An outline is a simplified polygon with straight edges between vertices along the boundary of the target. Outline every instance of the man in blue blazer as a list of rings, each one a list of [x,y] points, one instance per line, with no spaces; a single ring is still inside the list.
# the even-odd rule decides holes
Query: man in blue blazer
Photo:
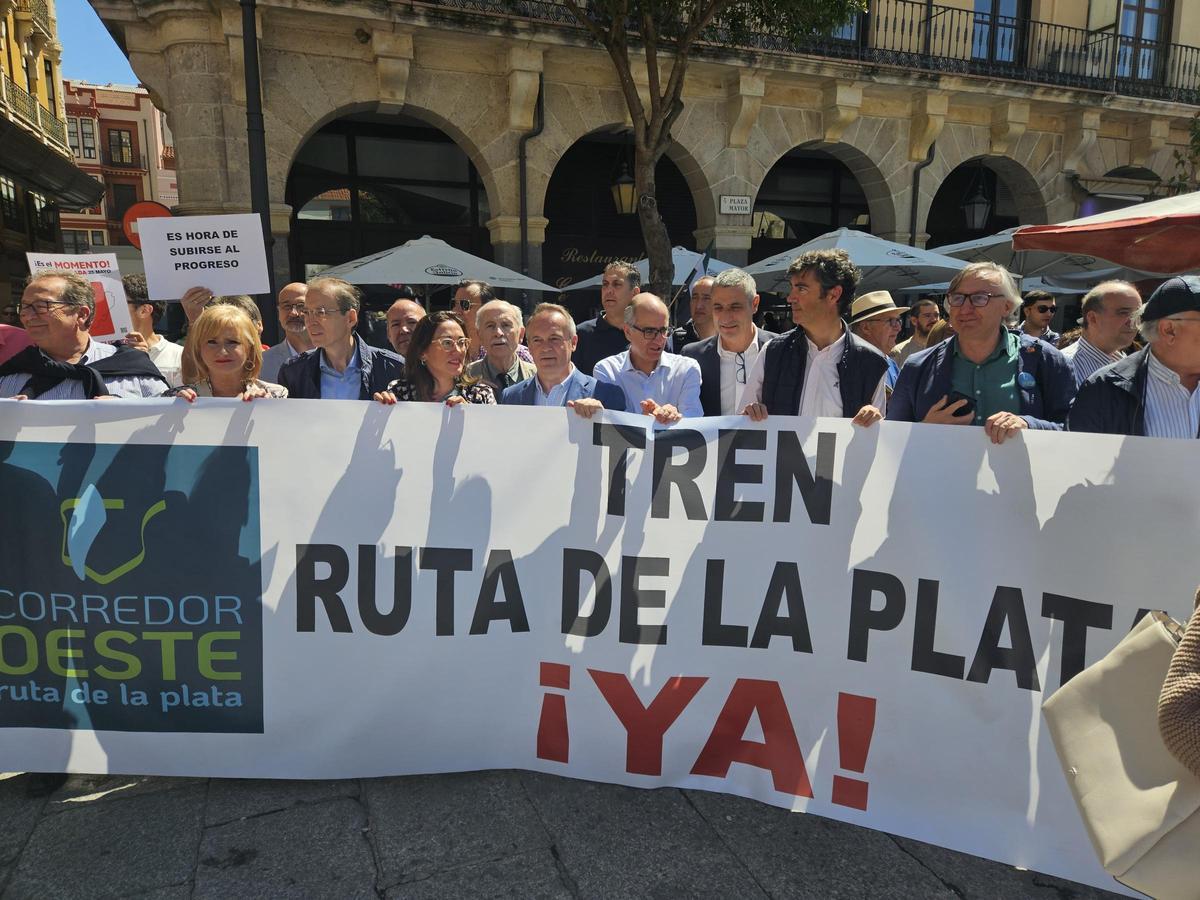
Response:
[[[627,411],[625,393],[619,386],[598,381],[575,367],[570,360],[578,344],[575,324],[569,312],[558,304],[542,303],[536,307],[526,324],[526,341],[537,368],[536,375],[505,389],[500,396],[501,404],[568,407],[588,419],[599,409]]]
[[[696,360],[700,364],[702,378],[700,400],[705,416],[738,415],[743,407],[742,398],[748,374],[752,370],[762,347],[778,335],[755,327],[753,318],[760,301],[754,278],[741,269],[733,268],[718,273],[712,281],[709,305],[716,332],[712,337],[688,344],[682,350],[682,355]]]

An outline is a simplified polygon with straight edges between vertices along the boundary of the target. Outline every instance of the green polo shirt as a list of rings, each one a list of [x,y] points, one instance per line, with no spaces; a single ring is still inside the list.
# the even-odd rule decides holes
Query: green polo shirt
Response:
[[[994,413],[1004,411],[1014,413],[1020,413],[1020,400],[1017,384],[1019,337],[1006,329],[1002,329],[1000,338],[993,353],[979,365],[962,355],[956,340],[952,376],[952,389],[975,399],[975,425],[981,425]]]

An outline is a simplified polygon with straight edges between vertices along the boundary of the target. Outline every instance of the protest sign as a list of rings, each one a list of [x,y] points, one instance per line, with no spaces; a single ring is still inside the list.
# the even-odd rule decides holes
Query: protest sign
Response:
[[[32,253],[26,254],[31,274],[49,270],[69,271],[81,275],[90,283],[95,297],[96,311],[89,332],[92,338],[99,340],[113,340],[122,338],[134,330],[115,254],[98,254],[76,255]]]
[[[191,287],[206,287],[216,295],[269,293],[270,285],[260,217],[253,214],[236,215],[140,218],[137,223],[150,298],[154,300],[178,300]]]
[[[1112,889],[1092,852],[1039,712],[1043,697],[1113,647],[1146,606],[1186,614],[1198,575],[1187,563],[1200,517],[1200,483],[1190,478],[1145,478],[1145,473],[1194,471],[1196,442],[1032,432],[995,447],[979,429],[885,423],[866,430],[835,419],[698,419],[655,431],[644,417],[613,413],[589,422],[566,410],[316,401],[11,403],[0,417],[0,492],[21,515],[0,519],[0,722],[7,768],[325,779],[513,767],[642,787],[670,785],[730,793],[870,827]]]

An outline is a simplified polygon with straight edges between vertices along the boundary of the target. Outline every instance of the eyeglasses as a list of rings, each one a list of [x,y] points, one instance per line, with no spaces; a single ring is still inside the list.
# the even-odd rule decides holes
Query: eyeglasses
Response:
[[[49,300],[43,300],[25,304],[23,303],[18,305],[17,309],[19,317],[26,318],[33,315],[42,316],[46,316],[51,308],[57,306],[71,306],[76,305],[66,301],[57,300],[53,301]]]
[[[744,385],[747,383],[747,368],[744,353],[740,352],[735,352],[735,362],[736,366],[735,373],[735,379],[737,383]]]
[[[335,314],[343,314],[341,310],[336,308],[331,309],[324,307],[320,307],[314,309],[304,308],[303,315],[305,319],[314,318],[324,320]]]
[[[1057,309],[1056,305],[1039,304],[1034,307],[1039,313],[1044,314],[1048,312],[1053,312]]]
[[[305,311],[305,306],[301,303],[294,304],[280,304],[278,308],[282,312],[289,315],[296,313],[303,315]]]
[[[460,310],[465,312],[471,310],[472,303],[470,299],[460,299],[452,301],[452,307],[456,307]]]
[[[470,340],[464,337],[459,339],[441,338],[432,342],[446,352],[450,352],[456,349],[463,353],[470,347]]]
[[[1005,296],[1003,294],[984,292],[976,292],[970,294],[954,293],[946,295],[946,300],[949,306],[954,307],[960,307],[969,300],[972,306],[979,308],[986,307],[992,298]]]
[[[666,337],[672,330],[668,327],[646,327],[631,325],[632,329],[642,334],[645,339],[649,341],[659,337]]]

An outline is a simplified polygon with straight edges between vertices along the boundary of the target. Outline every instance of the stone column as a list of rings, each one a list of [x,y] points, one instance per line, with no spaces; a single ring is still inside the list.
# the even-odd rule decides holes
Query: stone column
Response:
[[[490,233],[494,261],[517,272],[521,272],[521,233],[519,216],[501,215],[492,218],[486,223]],[[542,280],[542,250],[545,240],[545,230],[550,221],[542,216],[529,216],[527,221],[529,277]],[[540,299],[549,299],[531,293],[525,306],[529,307]],[[510,293],[504,298],[521,306],[521,298]]]
[[[750,224],[744,225],[719,225],[697,229],[694,233],[697,249],[702,252],[712,241],[713,245],[711,253],[713,257],[737,266],[744,266],[748,264],[752,238],[752,228]]]

